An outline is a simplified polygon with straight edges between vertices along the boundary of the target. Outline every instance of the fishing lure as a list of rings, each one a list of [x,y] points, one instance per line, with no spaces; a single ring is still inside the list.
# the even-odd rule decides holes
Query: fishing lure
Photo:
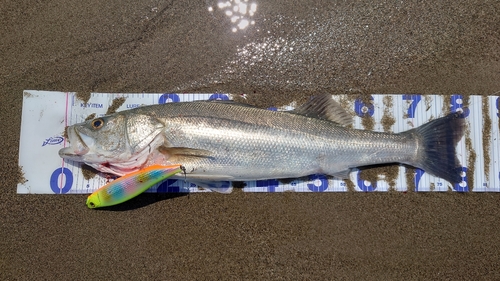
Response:
[[[86,205],[90,208],[106,207],[122,203],[133,198],[142,193],[154,185],[172,176],[185,170],[183,166],[179,165],[171,165],[167,166],[159,165],[153,165],[143,169],[123,176],[111,182],[100,188],[90,195],[87,199]]]

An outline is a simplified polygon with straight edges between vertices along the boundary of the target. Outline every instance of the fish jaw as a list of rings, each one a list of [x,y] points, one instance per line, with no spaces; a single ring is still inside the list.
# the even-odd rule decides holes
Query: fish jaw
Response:
[[[78,130],[76,125],[68,127],[67,131],[69,146],[59,150],[59,156],[64,159],[71,160],[77,162],[83,162],[88,164],[93,163],[105,163],[108,157],[105,156],[95,151],[95,140],[83,132]],[[125,155],[125,157],[129,157],[129,155]]]
[[[67,127],[67,137],[70,146],[63,148],[59,150],[59,155],[61,158],[78,162],[84,162],[84,156],[90,151],[89,147],[84,140],[84,139],[88,141],[90,139],[86,136],[82,137],[76,130],[74,126]]]
[[[96,150],[94,138],[85,134],[84,130],[78,130],[76,125],[67,128],[67,137],[69,146],[59,150],[59,156],[64,159],[78,162],[82,162],[99,171],[112,174],[121,175],[131,170],[123,167],[127,164],[130,168],[131,163],[122,163],[124,159],[130,159],[131,155],[129,149],[110,155],[106,155],[97,151]],[[118,161],[117,168],[123,172],[117,173],[110,167],[109,162]]]
[[[102,155],[99,157],[96,155],[90,155],[82,161],[89,166],[101,172],[122,176],[138,171],[148,166],[155,165],[164,165],[169,162],[166,159],[165,155],[161,154],[156,148],[164,142],[163,136],[157,135],[150,144],[150,145],[139,151],[134,151],[133,155],[130,152],[112,157],[108,155]]]

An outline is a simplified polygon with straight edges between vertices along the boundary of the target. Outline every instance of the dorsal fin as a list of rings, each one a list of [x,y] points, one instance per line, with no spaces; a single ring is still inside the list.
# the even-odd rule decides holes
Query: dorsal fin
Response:
[[[309,101],[292,111],[290,113],[300,114],[305,116],[317,118],[331,121],[344,126],[352,125],[352,116],[344,110],[340,104],[334,100],[333,100],[331,95],[327,94],[323,94],[316,96],[312,97]]]

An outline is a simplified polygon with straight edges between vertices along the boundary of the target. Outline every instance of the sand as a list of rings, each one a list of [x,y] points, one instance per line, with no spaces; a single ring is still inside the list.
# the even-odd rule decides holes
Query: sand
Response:
[[[496,267],[500,260],[499,198],[497,194],[421,193],[400,193],[268,194],[248,194],[238,191],[230,195],[212,194],[147,194],[109,210],[87,210],[84,195],[16,195],[16,184],[21,178],[18,165],[18,148],[23,89],[75,91],[83,95],[93,92],[225,92],[248,95],[248,102],[261,106],[278,105],[305,100],[313,93],[352,94],[397,93],[498,95],[500,90],[500,3],[496,1],[408,1],[393,3],[366,1],[259,1],[252,25],[235,33],[230,19],[211,1],[18,1],[4,0],[0,6],[0,117],[3,124],[0,139],[3,145],[0,202],[0,280],[39,280],[56,278],[63,280],[213,280],[217,279],[318,280],[492,280],[500,278]]]

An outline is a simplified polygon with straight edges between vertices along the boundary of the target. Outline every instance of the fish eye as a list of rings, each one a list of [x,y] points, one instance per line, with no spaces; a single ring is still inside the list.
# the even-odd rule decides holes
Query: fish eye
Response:
[[[100,129],[104,124],[104,120],[100,118],[92,120],[91,125],[93,128],[94,129]]]
[[[90,207],[95,208],[95,204],[91,201],[92,202],[89,202]]]

